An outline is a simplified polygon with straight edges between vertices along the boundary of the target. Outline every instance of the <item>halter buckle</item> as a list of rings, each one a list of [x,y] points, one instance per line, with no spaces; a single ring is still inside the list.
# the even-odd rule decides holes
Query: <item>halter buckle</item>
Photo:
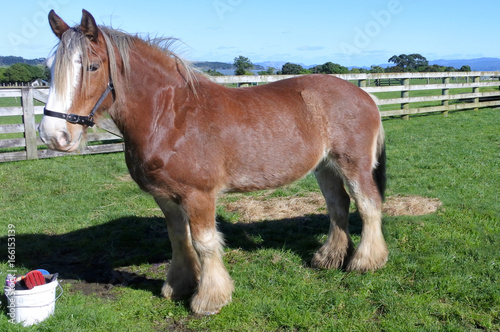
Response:
[[[74,124],[78,124],[80,119],[80,116],[75,114],[67,114],[66,121]]]

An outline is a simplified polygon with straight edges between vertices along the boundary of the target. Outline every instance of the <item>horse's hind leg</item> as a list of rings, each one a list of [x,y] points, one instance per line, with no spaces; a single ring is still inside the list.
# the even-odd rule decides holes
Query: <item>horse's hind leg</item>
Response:
[[[371,270],[375,270],[385,265],[388,257],[388,252],[382,231],[382,212],[381,214],[382,199],[373,178],[371,169],[365,169],[365,171],[357,174],[347,179],[347,183],[351,194],[356,202],[357,207],[363,221],[363,225],[360,242],[354,254],[348,264],[346,268],[349,271],[355,270],[364,272]]]
[[[324,244],[313,257],[312,262],[313,266],[326,269],[335,268],[342,268],[352,254],[354,250],[353,244],[348,231],[348,222],[350,198],[344,188],[343,180],[336,170],[325,161],[318,166],[315,171],[315,175],[326,202],[330,219],[330,225],[328,237]]]
[[[199,258],[201,265],[200,281],[196,292],[191,301],[191,308],[194,313],[205,315],[218,313],[220,309],[231,301],[232,293],[234,289],[233,282],[228,273],[225,267],[222,259],[223,243],[222,235],[216,230],[215,219],[215,195],[208,194],[204,192],[196,192],[189,195],[183,201],[183,205],[189,218],[190,227],[193,240],[193,244]]]
[[[165,298],[172,299],[176,299],[187,298],[193,295],[198,285],[200,273],[200,265],[198,256],[193,246],[189,225],[187,217],[181,207],[174,203],[164,199],[156,198],[156,201],[162,210],[166,218],[168,232],[172,248],[172,260],[168,268],[166,280],[162,288],[162,294]]]

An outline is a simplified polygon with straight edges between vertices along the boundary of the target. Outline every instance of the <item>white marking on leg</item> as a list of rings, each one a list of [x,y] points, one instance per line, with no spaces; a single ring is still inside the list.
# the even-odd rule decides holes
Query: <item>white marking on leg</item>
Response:
[[[200,258],[201,266],[201,277],[197,293],[193,298],[191,304],[191,309],[196,313],[205,315],[218,313],[220,309],[231,301],[231,295],[234,289],[233,282],[228,273],[222,261],[222,250],[223,240],[221,234],[214,229],[210,229],[198,235],[196,240],[193,242]]]
[[[355,197],[357,206],[362,218],[363,224],[360,243],[346,269],[351,270],[365,271],[378,269],[384,265],[387,260],[388,252],[382,231],[381,211],[380,207],[381,203],[365,196],[361,193],[357,182],[351,182],[350,187]]]

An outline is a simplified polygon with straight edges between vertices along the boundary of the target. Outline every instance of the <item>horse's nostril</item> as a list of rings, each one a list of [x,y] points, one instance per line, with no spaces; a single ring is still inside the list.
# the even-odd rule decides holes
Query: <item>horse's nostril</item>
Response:
[[[59,147],[63,148],[69,145],[70,141],[70,137],[69,133],[65,131],[62,131],[58,133],[57,138],[57,143],[59,146]]]

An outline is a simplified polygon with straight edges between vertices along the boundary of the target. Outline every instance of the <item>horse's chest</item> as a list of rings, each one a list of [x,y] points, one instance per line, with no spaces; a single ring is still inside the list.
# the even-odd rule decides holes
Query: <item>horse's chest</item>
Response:
[[[220,171],[217,170],[219,163],[209,162],[204,154],[208,152],[202,149],[198,151],[182,149],[177,150],[174,146],[163,146],[165,149],[151,149],[146,152],[146,148],[128,147],[126,144],[125,152],[126,162],[132,177],[142,190],[154,194],[159,192],[163,195],[174,196],[180,193],[187,187],[202,189],[207,189],[216,187],[219,180]]]

